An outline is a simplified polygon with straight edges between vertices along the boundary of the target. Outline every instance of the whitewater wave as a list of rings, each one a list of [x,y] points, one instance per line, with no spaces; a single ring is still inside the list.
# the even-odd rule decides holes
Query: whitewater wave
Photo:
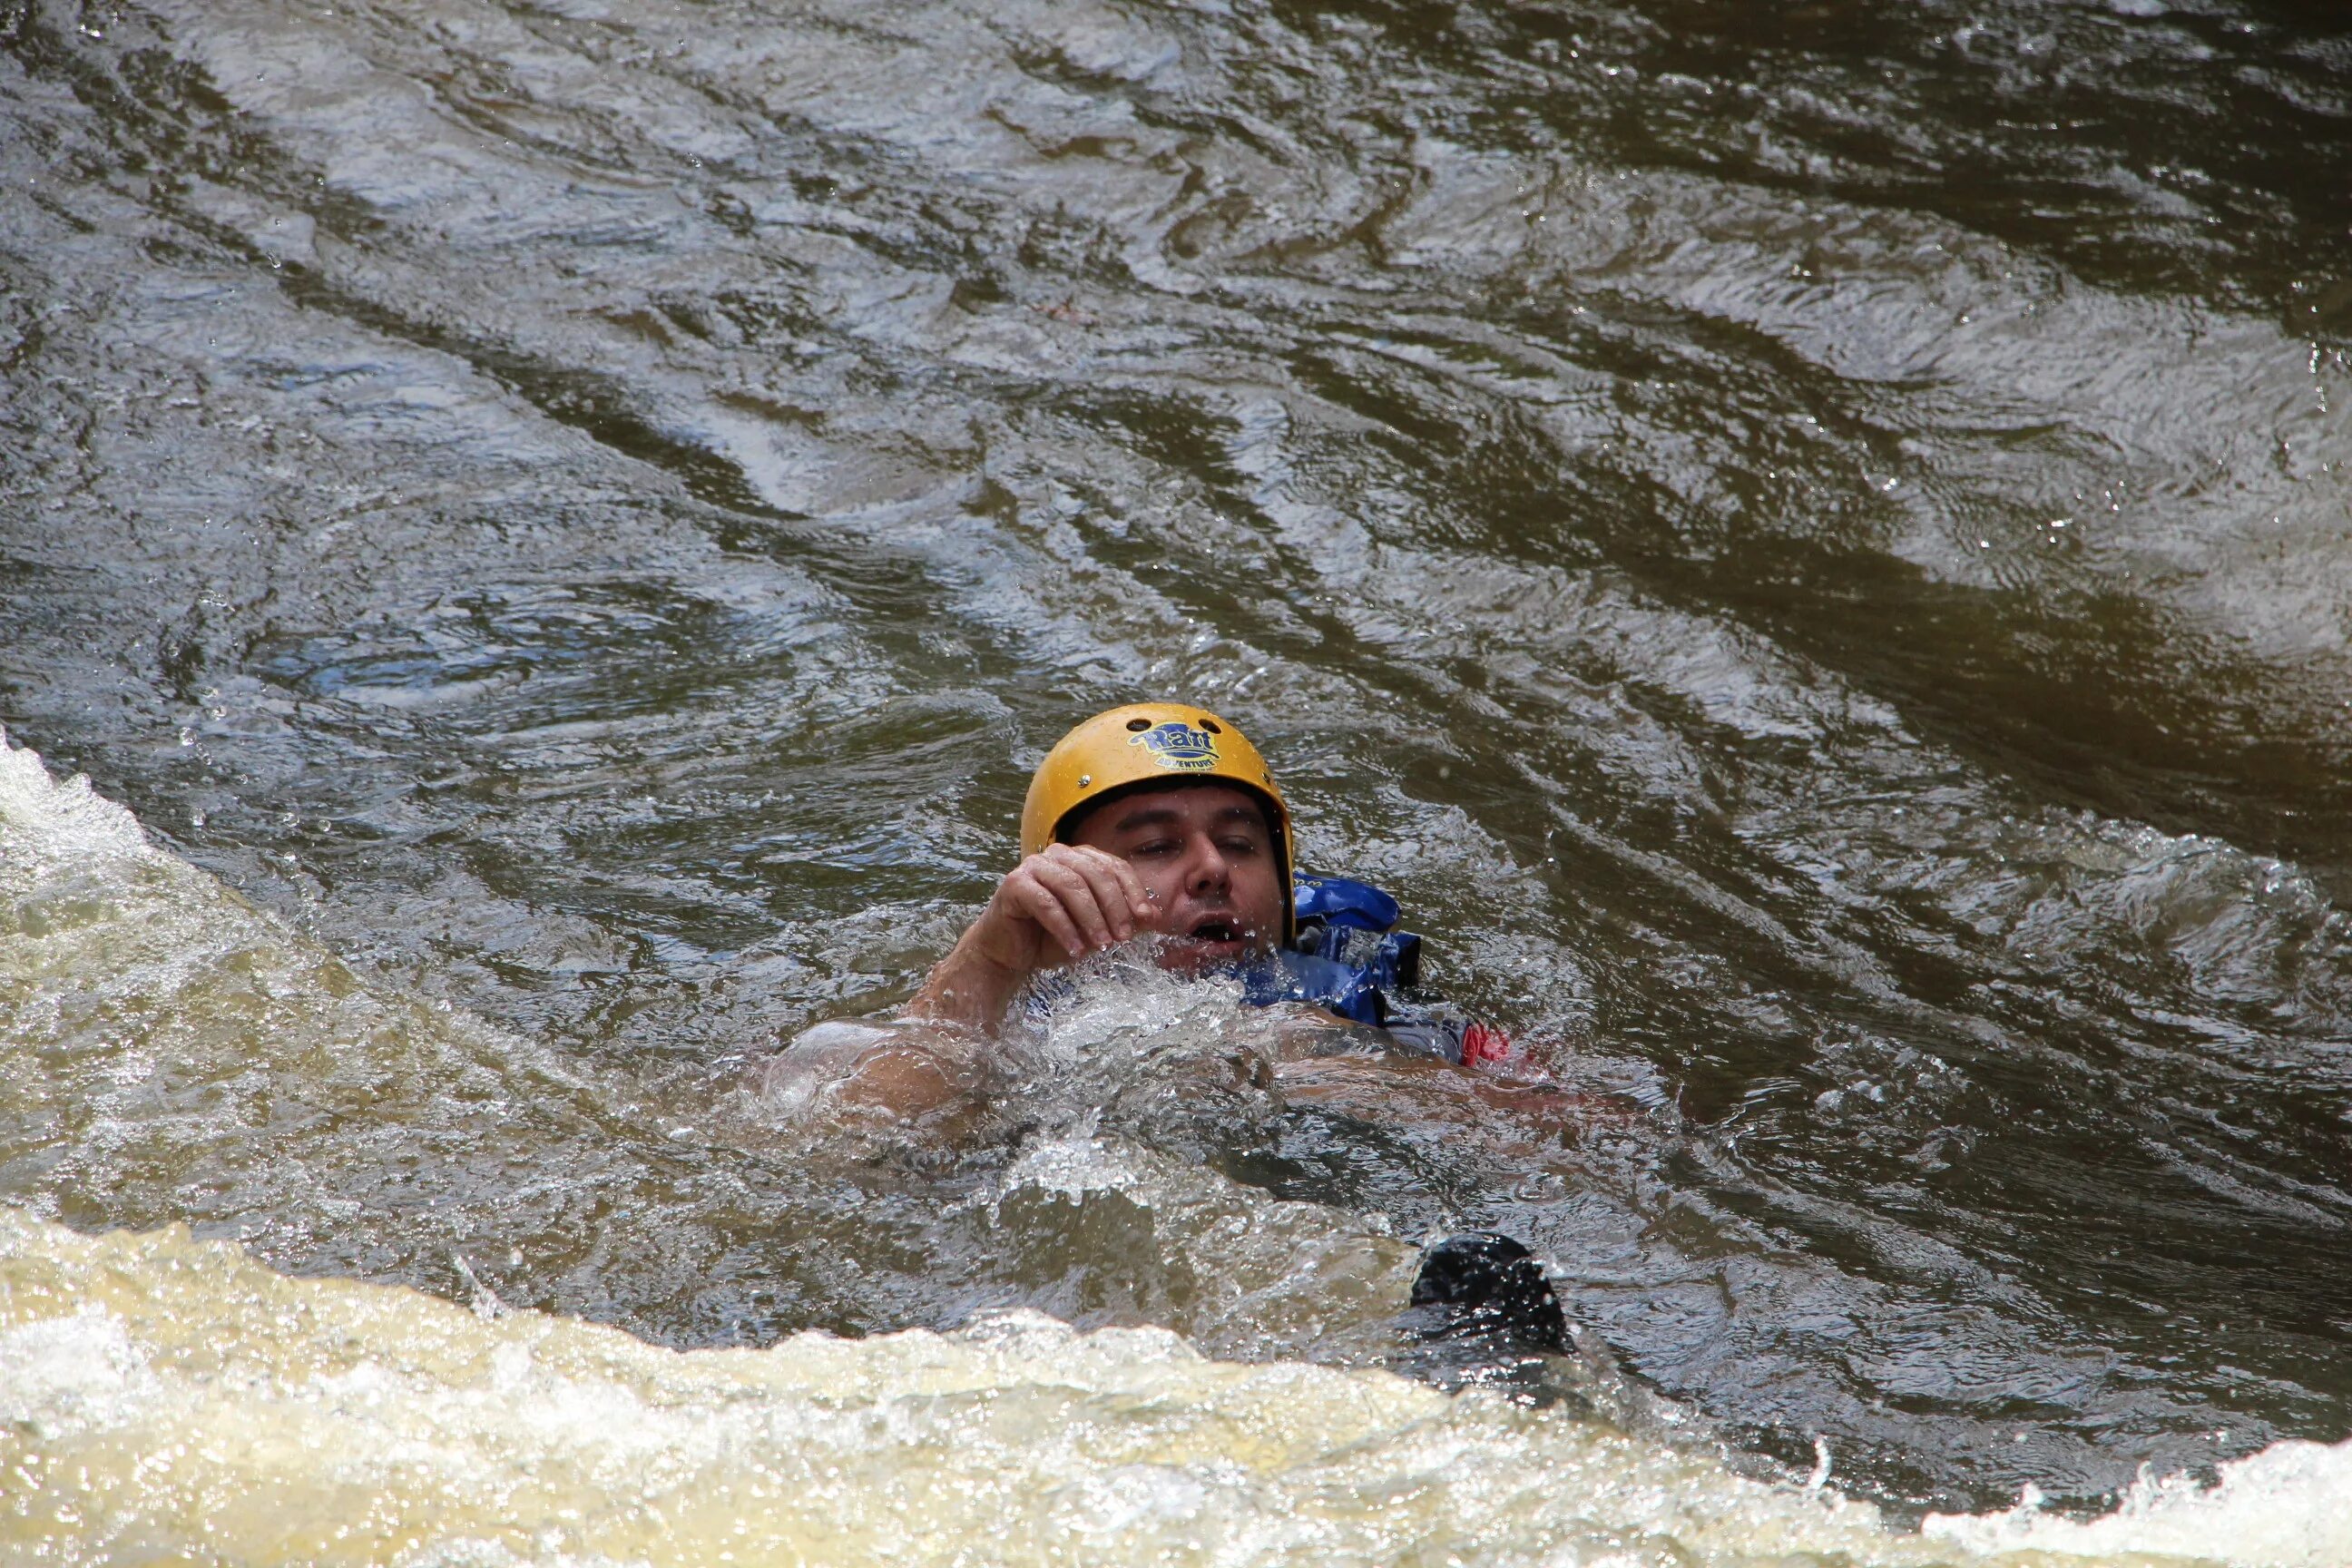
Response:
[[[2352,1469],[2352,1448],[2287,1443],[2230,1468],[2217,1489],[2157,1484],[2089,1522],[2012,1513],[1932,1520],[1923,1534],[1903,1533],[1833,1489],[1745,1480],[1711,1460],[1592,1422],[1476,1394],[1450,1397],[1379,1371],[1213,1362],[1165,1330],[1076,1331],[1036,1313],[1001,1314],[951,1335],[915,1331],[854,1342],[810,1331],[762,1351],[666,1351],[600,1326],[530,1312],[484,1315],[401,1288],[286,1278],[183,1228],[93,1237],[0,1208],[0,1470],[27,1479],[0,1504],[0,1547],[26,1561],[89,1562],[184,1553],[247,1563],[546,1564],[849,1562],[1483,1563],[1665,1564],[2149,1563],[2324,1568],[2352,1553],[2352,1531],[2336,1506]]]

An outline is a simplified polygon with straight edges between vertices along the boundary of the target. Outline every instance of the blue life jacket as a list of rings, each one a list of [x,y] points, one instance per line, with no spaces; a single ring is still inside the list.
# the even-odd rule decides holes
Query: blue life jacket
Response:
[[[1334,961],[1363,973],[1379,988],[1392,992],[1419,985],[1422,937],[1399,929],[1402,909],[1392,896],[1369,883],[1299,871],[1294,875],[1295,948],[1304,953]]]
[[[1297,934],[1290,946],[1277,950],[1241,971],[1246,1003],[1262,1005],[1292,1001],[1318,1006],[1350,1021],[1383,1028],[1399,1049],[1461,1064],[1478,1026],[1444,1005],[1409,994],[1419,985],[1422,938],[1398,928],[1402,910],[1394,898],[1372,885],[1351,879],[1299,871],[1293,878]]]
[[[1380,1026],[1391,1011],[1375,978],[1365,971],[1316,954],[1290,949],[1277,949],[1237,971],[1244,988],[1244,1002],[1256,1006],[1288,1002],[1308,1003],[1358,1023]]]

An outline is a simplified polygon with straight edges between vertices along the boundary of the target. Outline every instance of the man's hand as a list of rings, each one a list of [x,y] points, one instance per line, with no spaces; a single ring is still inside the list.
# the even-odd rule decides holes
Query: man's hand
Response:
[[[1037,970],[1065,964],[1132,938],[1139,931],[1161,929],[1161,910],[1128,862],[1097,847],[1055,844],[1026,858],[1003,879],[987,905],[903,1010],[903,1016],[947,1019],[992,1033],[999,1027],[1012,998]]]
[[[1056,844],[1027,858],[1007,874],[968,934],[992,959],[1024,974],[1077,960],[1160,925],[1160,910],[1132,868],[1124,860],[1098,848]]]

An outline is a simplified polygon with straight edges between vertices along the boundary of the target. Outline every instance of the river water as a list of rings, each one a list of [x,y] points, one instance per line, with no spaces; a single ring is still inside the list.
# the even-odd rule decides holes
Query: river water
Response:
[[[858,5],[728,0],[16,0],[0,5],[0,1554],[33,1563],[1384,1562],[1573,1563],[2352,1562],[2352,19],[2287,0],[1381,0]],[[844,1063],[924,1044],[877,1029],[1006,867],[1025,773],[1076,717],[1163,694],[1227,714],[1275,761],[1301,820],[1303,858],[1395,889],[1452,996],[1519,1037],[1513,1067],[1485,1078],[1297,1056],[1266,1016],[1115,961],[920,1123],[845,1100]],[[1393,1324],[1420,1243],[1480,1226],[1533,1245],[1581,1328],[1540,1405],[1417,1382]]]

